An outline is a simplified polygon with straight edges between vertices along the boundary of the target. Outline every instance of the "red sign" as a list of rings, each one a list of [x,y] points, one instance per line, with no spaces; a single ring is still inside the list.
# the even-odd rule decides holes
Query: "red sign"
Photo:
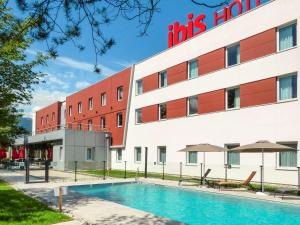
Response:
[[[188,16],[188,20],[189,20],[187,25],[182,25],[178,22],[168,26],[169,33],[168,34],[168,47],[170,48],[195,36],[196,35],[206,31],[207,27],[205,22],[206,14],[201,14],[194,18],[194,16],[191,12]],[[223,22],[225,22],[233,18],[233,12],[237,12],[237,16],[241,15],[244,11],[246,12],[250,11],[251,7],[251,1],[255,1],[255,7],[260,6],[261,0],[246,0],[244,5],[241,0],[234,0],[228,7],[224,7],[221,11],[217,12],[218,11],[214,12],[214,26],[216,26]]]

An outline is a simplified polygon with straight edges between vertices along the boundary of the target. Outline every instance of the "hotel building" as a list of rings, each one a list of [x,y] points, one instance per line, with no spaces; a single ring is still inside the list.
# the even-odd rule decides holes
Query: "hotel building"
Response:
[[[181,164],[183,175],[199,176],[200,166],[212,169],[209,177],[224,178],[224,164],[229,164],[228,178],[243,180],[253,171],[258,171],[253,180],[258,181],[261,162],[261,155],[257,153],[215,153],[177,152],[187,145],[205,143],[231,148],[261,140],[266,140],[291,146],[297,150],[300,140],[300,111],[298,82],[299,84],[300,58],[298,24],[300,17],[300,0],[274,0],[261,5],[233,19],[227,21],[205,32],[149,58],[144,60],[121,72],[67,97],[65,103],[56,103],[36,113],[36,135],[51,135],[58,126],[70,132],[83,132],[87,135],[91,134],[103,136],[100,143],[93,144],[102,146],[98,150],[106,152],[105,158],[97,157],[97,149],[86,144],[78,150],[82,155],[81,161],[98,162],[109,159],[109,167],[113,169],[124,169],[125,160],[129,170],[144,170],[146,159],[148,172],[161,172],[163,168],[169,174],[179,174]],[[298,184],[297,168],[300,164],[300,156],[297,151],[281,153],[265,153],[265,181],[272,183]],[[54,152],[54,159],[58,157],[59,152]],[[66,170],[71,166],[59,167]],[[105,141],[109,135],[110,143]]]

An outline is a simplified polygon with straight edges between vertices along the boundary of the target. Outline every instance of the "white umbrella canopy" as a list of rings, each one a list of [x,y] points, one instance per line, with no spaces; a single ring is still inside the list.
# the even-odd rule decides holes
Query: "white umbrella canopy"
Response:
[[[262,141],[258,141],[255,143],[242,146],[233,149],[227,150],[231,152],[251,153],[262,153],[262,157],[261,174],[261,193],[265,192],[264,191],[264,153],[286,152],[289,151],[295,151],[297,150],[290,147],[279,144],[273,143],[270,142],[265,140],[260,140]]]

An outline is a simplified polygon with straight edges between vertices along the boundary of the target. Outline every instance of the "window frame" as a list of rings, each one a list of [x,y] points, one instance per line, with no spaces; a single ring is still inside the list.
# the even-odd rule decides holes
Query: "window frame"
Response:
[[[77,107],[78,105],[78,113],[81,114],[82,112],[82,102],[80,102],[82,101],[78,102]]]
[[[277,102],[280,103],[292,101],[297,101],[298,99],[298,73],[296,72],[292,72],[294,73],[290,73],[283,75],[277,77],[277,82],[276,80],[277,86]],[[297,97],[288,99],[280,100],[280,79],[286,77],[293,77],[291,76],[296,76],[297,84],[297,93],[296,91]]]
[[[106,117],[105,116],[101,116],[100,119],[100,125],[101,129],[105,129],[106,127]],[[104,126],[102,125],[104,124]],[[104,123],[103,122],[104,120]]]
[[[298,35],[298,25],[297,20],[294,20],[292,21],[281,25],[276,28],[276,47],[277,53],[278,53],[290,50],[296,48],[298,45],[297,37]],[[295,25],[296,27],[296,45],[286,49],[280,50],[280,30],[290,26],[292,26]]]
[[[88,100],[88,106],[89,110],[93,110],[93,97],[90,97]]]
[[[123,159],[123,152],[121,151],[124,151],[120,148],[117,148],[116,151],[116,161],[117,163],[121,163]],[[119,159],[119,154],[120,152],[121,159]]]
[[[73,114],[72,109],[72,105],[69,105],[68,110],[68,115],[71,116],[72,116],[72,112]]]
[[[55,121],[55,112],[52,112],[52,121]]]
[[[118,102],[123,100],[124,98],[124,87],[123,86],[119,86],[117,89],[117,100]]]
[[[186,165],[190,166],[194,166],[198,165],[198,152],[196,151],[190,151],[186,152]],[[196,162],[194,163],[190,162],[190,153],[196,153]]]
[[[88,121],[88,131],[93,131],[93,121],[94,120],[90,119]]]
[[[122,112],[118,112],[120,113],[117,113],[117,127],[119,128],[123,127],[123,115]],[[121,115],[122,119],[120,120],[120,118],[119,116]],[[122,122],[121,126],[120,124],[120,121]]]
[[[49,115],[47,113],[46,118],[46,126],[49,122]]]
[[[241,41],[237,42],[236,42],[232,44],[225,47],[225,57],[226,55],[225,60],[225,65],[226,67],[224,68],[228,68],[239,65],[240,63],[241,65],[241,51],[240,46],[241,48],[240,42]],[[231,65],[228,65],[228,49],[236,46],[239,46],[239,52],[240,54],[239,63]]]
[[[157,164],[163,165],[161,164],[166,164],[167,160],[167,147],[165,146],[157,146]],[[164,148],[165,152],[165,161],[164,162],[160,161],[160,154],[161,148]]]
[[[136,81],[136,94],[135,92],[136,96],[143,94],[143,80],[141,79],[137,80]],[[140,81],[141,87],[141,93],[139,93],[139,90],[138,85]]]
[[[159,113],[158,117],[159,121],[162,121],[167,120],[167,103],[165,102],[166,103],[162,103],[158,104],[158,115]],[[161,118],[161,105],[165,105],[166,111],[165,109],[166,113],[165,118]]]
[[[101,93],[100,98],[101,96],[101,104],[102,108],[104,106],[106,106],[107,102],[107,98],[106,100],[107,96],[106,92],[102,92],[104,93]]]
[[[82,126],[81,122],[78,122],[77,125],[77,130],[82,130]]]
[[[193,95],[195,96],[191,96],[187,97],[187,116],[192,116],[199,115],[199,101],[198,103],[199,99],[199,95]],[[192,97],[197,97],[197,111],[196,113],[190,114],[190,104],[189,106],[190,102],[190,98],[194,98]]]
[[[141,124],[142,122],[142,109],[140,108],[138,109],[136,109],[135,112],[135,124]],[[140,117],[141,115],[140,123],[138,120],[138,115],[137,117],[138,111],[140,112]]]
[[[240,152],[235,152],[233,153],[238,153],[239,155],[239,164],[229,164],[228,159],[230,158],[228,157],[230,152],[225,152],[226,156],[226,159],[225,164],[230,165],[232,169],[233,168],[240,168],[241,162],[241,156]],[[227,149],[232,149],[240,146],[240,143],[227,143],[229,144],[224,144],[224,147]],[[232,148],[228,148],[228,146],[236,146]]]
[[[137,146],[135,147],[134,148],[134,163],[141,164],[142,162],[142,147],[141,146]],[[137,150],[140,150],[140,155],[141,157],[139,161],[137,159]]]
[[[95,147],[87,147],[86,150],[86,161],[90,162],[94,162],[96,157],[95,156],[96,152]],[[88,152],[90,149],[90,158],[87,156],[89,155]]]
[[[188,80],[194,79],[199,77],[199,58],[195,58],[188,61]],[[190,64],[194,62],[197,62],[197,76],[195,77],[190,77]]]
[[[240,86],[238,86],[240,85],[236,86],[225,89],[226,93],[225,91],[225,107],[226,111],[237,110],[241,108],[241,104],[239,104],[239,107],[229,108],[228,107],[228,91],[236,89],[239,89],[240,91]],[[239,97],[241,96],[239,93]]]
[[[298,150],[299,152],[298,148],[299,144],[297,141],[284,141],[282,142],[276,142],[277,144],[286,145],[291,145],[295,144],[297,149],[296,154],[297,154],[296,165],[295,167],[290,167],[280,166],[280,154],[278,151],[276,154],[276,170],[280,170],[297,171],[298,169]]]
[[[168,75],[167,70],[164,70],[158,73],[159,79],[159,88],[163,88],[168,86]],[[161,86],[161,80],[162,82],[161,77],[162,74],[165,74],[166,76],[166,84],[163,86]]]

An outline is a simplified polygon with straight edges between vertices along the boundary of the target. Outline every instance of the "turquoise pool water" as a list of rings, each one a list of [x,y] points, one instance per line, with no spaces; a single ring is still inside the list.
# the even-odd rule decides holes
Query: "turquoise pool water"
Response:
[[[157,185],[131,183],[117,184],[74,186],[69,189],[85,195],[96,197],[121,204],[133,208],[152,213],[156,215],[185,223],[191,225],[263,225],[292,225],[300,224],[300,207],[284,204],[249,199],[194,191],[185,190]]]

